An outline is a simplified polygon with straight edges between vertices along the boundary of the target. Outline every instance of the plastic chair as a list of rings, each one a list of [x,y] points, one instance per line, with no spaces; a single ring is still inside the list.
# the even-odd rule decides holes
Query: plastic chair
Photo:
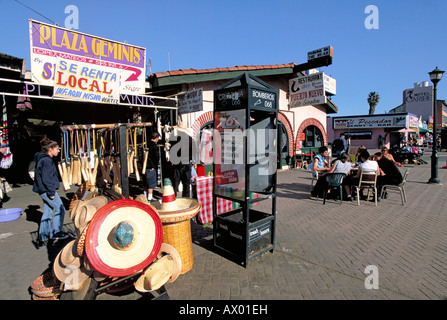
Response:
[[[357,193],[357,201],[359,206],[360,204],[360,192],[358,192],[362,189],[366,189],[368,190],[367,199],[368,201],[370,194],[371,191],[374,191],[375,204],[377,207],[377,171],[362,171],[360,174],[359,185],[355,186]]]
[[[324,205],[327,197],[328,190],[331,189],[335,188],[339,188],[340,196],[340,204],[342,204],[343,194],[343,188],[341,185],[342,182],[344,177],[346,177],[346,174],[342,173],[331,173],[326,175],[327,187],[324,192],[323,201]]]
[[[386,191],[391,190],[395,190],[399,191],[401,196],[402,204],[403,205],[407,202],[405,189],[405,185],[410,169],[409,167],[405,172],[403,177],[403,181],[398,185],[383,185],[381,194],[382,200]]]

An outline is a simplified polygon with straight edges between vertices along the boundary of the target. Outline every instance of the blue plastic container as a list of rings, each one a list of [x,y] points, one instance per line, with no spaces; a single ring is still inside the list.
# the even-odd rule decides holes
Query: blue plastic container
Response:
[[[23,210],[22,208],[9,208],[7,209],[1,209],[0,212],[0,222],[6,222],[15,220],[19,218],[20,218],[21,214]]]

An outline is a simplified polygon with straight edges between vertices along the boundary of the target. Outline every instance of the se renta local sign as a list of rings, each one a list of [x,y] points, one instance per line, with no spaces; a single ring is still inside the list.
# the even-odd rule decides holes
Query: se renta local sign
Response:
[[[118,103],[121,94],[129,94],[136,95],[143,94],[145,90],[145,73],[146,49],[144,48],[97,37],[32,20],[29,20],[31,69],[32,79],[36,84],[54,86],[54,96],[71,98],[106,103]]]

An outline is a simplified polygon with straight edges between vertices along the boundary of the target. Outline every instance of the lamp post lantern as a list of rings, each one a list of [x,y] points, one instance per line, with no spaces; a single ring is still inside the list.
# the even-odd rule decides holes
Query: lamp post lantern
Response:
[[[436,108],[437,102],[437,84],[442,78],[444,71],[439,70],[437,66],[433,71],[429,72],[430,79],[434,85],[433,94],[433,141],[432,145],[431,166],[431,177],[427,183],[440,184],[440,181],[438,177],[438,154],[437,150],[438,146],[437,141],[437,112]]]

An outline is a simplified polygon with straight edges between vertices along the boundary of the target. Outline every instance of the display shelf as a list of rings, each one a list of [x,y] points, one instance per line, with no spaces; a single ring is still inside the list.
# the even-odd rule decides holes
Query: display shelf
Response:
[[[250,74],[245,73],[214,90],[214,127],[215,131],[213,151],[214,161],[213,176],[215,176],[213,190],[213,230],[214,246],[227,254],[246,267],[249,260],[261,256],[268,251],[273,252],[275,245],[276,204],[277,152],[278,90]],[[237,203],[238,207],[217,215],[216,204],[218,197]],[[266,212],[253,209],[254,204],[271,199],[271,206],[263,205],[262,208],[269,207]]]

